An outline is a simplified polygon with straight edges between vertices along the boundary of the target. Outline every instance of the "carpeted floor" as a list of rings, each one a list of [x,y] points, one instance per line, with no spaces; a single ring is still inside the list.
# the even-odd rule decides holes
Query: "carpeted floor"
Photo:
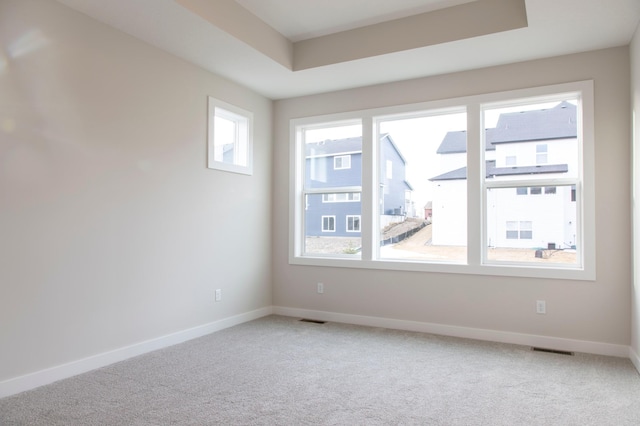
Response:
[[[379,425],[640,425],[640,377],[628,359],[578,354],[572,356],[535,352],[526,347],[468,340],[417,333],[331,323],[319,324],[301,322],[293,318],[270,316],[11,397],[0,400],[0,425]]]

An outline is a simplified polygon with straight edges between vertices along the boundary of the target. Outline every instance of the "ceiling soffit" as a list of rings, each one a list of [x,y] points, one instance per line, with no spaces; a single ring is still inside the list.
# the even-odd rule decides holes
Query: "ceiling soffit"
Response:
[[[180,5],[292,71],[297,71],[424,47],[527,27],[527,18],[525,0],[479,0],[442,9],[296,42],[292,42],[233,0],[175,0]]]

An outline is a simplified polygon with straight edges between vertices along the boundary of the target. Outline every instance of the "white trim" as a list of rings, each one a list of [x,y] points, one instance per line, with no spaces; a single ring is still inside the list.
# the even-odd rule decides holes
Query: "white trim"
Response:
[[[640,356],[634,351],[633,347],[629,347],[629,358],[640,375]]]
[[[289,264],[293,265],[466,274],[590,281],[596,281],[595,206],[595,165],[593,80],[575,82],[489,93],[432,101],[294,119],[290,120],[290,165],[292,171],[289,182]],[[524,106],[536,100],[564,100],[566,96],[580,94],[582,100],[577,117],[578,139],[583,141],[579,152],[581,181],[577,186],[576,199],[582,203],[576,222],[580,230],[576,244],[580,261],[574,264],[497,261],[488,261],[483,241],[487,240],[485,222],[486,188],[525,186],[559,186],[563,184],[577,184],[575,179],[546,179],[527,181],[485,182],[485,143],[481,141],[485,132],[470,131],[469,129],[483,129],[481,110],[516,105],[519,98]],[[382,177],[378,165],[380,139],[378,135],[380,121],[399,117],[403,118],[461,112],[467,111],[467,157],[478,161],[469,161],[467,165],[467,212],[482,212],[467,215],[467,259],[464,263],[430,260],[384,259],[379,257],[378,233],[379,215],[374,213],[378,207],[378,186]],[[312,192],[304,190],[304,129],[356,122],[362,123],[362,200],[361,223],[362,253],[359,259],[332,255],[322,256],[304,251],[305,225],[304,195]],[[324,189],[320,192],[334,192]]]
[[[207,147],[207,168],[248,175],[253,175],[253,113],[236,106],[215,98],[208,96],[208,118]],[[215,137],[215,117],[220,117],[234,122],[241,128],[241,132],[236,134],[234,141],[236,155],[239,151],[244,160],[234,159],[234,163],[227,163],[216,160],[215,155],[214,143]]]
[[[274,309],[269,306],[188,329],[145,341],[53,367],[0,382],[0,398],[6,397],[58,381],[137,356],[200,337],[234,326],[272,314]]]
[[[312,319],[314,320],[329,321],[359,325],[420,332],[471,339],[553,349],[627,358],[630,354],[629,346],[597,342],[528,334],[455,326],[441,324],[356,315],[274,306],[273,313],[279,315]],[[636,367],[640,364],[640,360],[636,358],[637,362]]]

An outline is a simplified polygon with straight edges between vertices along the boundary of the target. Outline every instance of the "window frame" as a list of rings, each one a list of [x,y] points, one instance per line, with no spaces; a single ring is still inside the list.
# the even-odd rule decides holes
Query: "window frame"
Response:
[[[582,81],[454,98],[294,119],[290,121],[291,150],[290,155],[291,174],[290,179],[290,225],[289,264],[301,265],[467,274],[594,281],[596,276],[595,261],[595,196],[594,111],[593,80]],[[581,99],[578,110],[579,168],[579,182],[576,186],[577,210],[577,228],[581,237],[575,242],[581,247],[578,263],[575,267],[555,264],[486,262],[483,245],[486,240],[486,184],[484,180],[484,155],[482,105],[503,103],[513,105],[519,98],[529,104],[533,98],[560,99],[577,93]],[[378,161],[380,157],[379,138],[375,125],[378,120],[395,116],[402,118],[446,111],[456,112],[467,111],[467,212],[475,212],[467,215],[467,263],[430,262],[401,259],[379,259],[378,192],[382,177]],[[350,122],[362,122],[362,187],[334,189],[329,192],[361,192],[361,230],[362,246],[359,257],[307,255],[303,253],[304,217],[304,199],[301,186],[304,176],[304,147],[300,146],[300,133],[303,129]],[[516,186],[558,186],[574,183],[559,178],[520,183]],[[500,182],[494,182],[489,186],[500,187]],[[507,187],[514,187],[509,181]]]
[[[210,96],[208,98],[208,123],[207,146],[207,168],[212,169],[248,175],[253,175],[253,113],[241,108]],[[216,116],[236,123],[236,129],[233,142],[234,146],[234,163],[229,163],[215,159],[215,134],[216,126],[215,122]],[[244,158],[237,158],[240,154]]]

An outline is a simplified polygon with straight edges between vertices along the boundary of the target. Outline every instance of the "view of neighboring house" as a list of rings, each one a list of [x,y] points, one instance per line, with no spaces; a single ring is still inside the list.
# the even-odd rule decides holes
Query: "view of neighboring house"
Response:
[[[501,114],[495,128],[486,129],[485,162],[486,179],[494,181],[508,180],[517,185],[517,181],[568,177],[577,175],[577,141],[576,106],[569,102],[561,102],[552,108]],[[504,188],[493,188],[487,192],[487,244],[492,247],[533,248],[574,248],[576,244],[576,191],[573,185],[539,186],[532,185]],[[433,224],[432,244],[437,245],[466,245],[466,180],[467,176],[466,159],[466,131],[448,132],[436,151],[450,170],[430,179],[434,183],[433,200]]]
[[[362,137],[354,137],[335,140],[328,140],[306,144],[306,154],[305,181],[308,188],[318,189],[327,188],[361,187],[362,179]],[[309,194],[306,198],[305,230],[307,236],[360,236],[361,226],[361,192],[326,192],[319,194]],[[380,138],[380,150],[382,158],[380,169],[380,195],[381,227],[392,221],[403,221],[411,207],[411,186],[406,180],[406,161],[390,136],[386,134]]]

